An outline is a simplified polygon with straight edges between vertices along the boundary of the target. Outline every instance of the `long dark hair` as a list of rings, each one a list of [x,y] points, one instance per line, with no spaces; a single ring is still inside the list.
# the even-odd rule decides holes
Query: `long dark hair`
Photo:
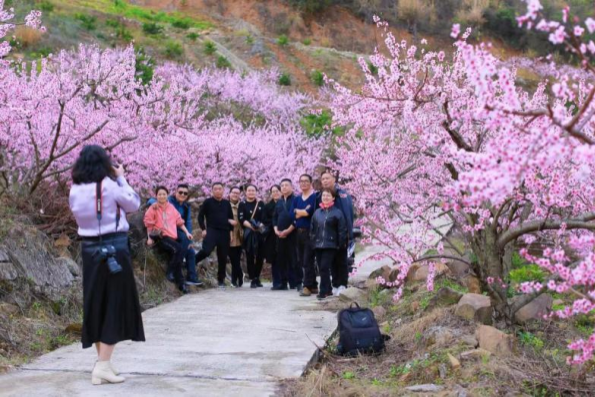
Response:
[[[115,180],[115,173],[113,169],[112,162],[105,149],[97,145],[86,145],[83,148],[73,167],[72,176],[74,184],[97,183],[101,181],[107,176]]]

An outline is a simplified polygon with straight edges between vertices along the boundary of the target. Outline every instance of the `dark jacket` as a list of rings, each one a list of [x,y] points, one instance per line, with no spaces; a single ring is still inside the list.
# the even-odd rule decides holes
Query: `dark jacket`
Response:
[[[327,210],[320,208],[316,210],[312,219],[311,224],[310,237],[315,249],[337,249],[345,247],[347,243],[347,230],[346,221],[342,211],[335,206]]]
[[[347,230],[349,241],[353,241],[354,211],[352,196],[343,189],[336,185],[335,188],[337,197],[336,197],[334,206],[342,212],[345,218]],[[320,205],[321,201],[321,192],[317,192],[316,207],[318,209]]]
[[[228,220],[234,220],[233,211],[230,202],[227,200],[223,199],[219,201],[212,197],[205,200],[200,209],[198,216],[198,222],[202,230],[208,230],[205,228],[223,230],[233,230],[233,225],[232,227]],[[206,227],[205,224],[205,219],[206,221]]]
[[[293,194],[286,199],[283,197],[278,201],[275,210],[273,220],[273,226],[277,227],[279,231],[283,231],[287,229],[294,224],[294,218],[290,212],[293,205],[293,201],[295,197]]]

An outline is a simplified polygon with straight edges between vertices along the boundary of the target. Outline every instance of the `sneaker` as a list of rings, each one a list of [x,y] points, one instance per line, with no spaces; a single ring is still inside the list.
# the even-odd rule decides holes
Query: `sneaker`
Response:
[[[313,294],[317,294],[319,293],[319,289],[316,287],[314,288],[309,288],[310,292]]]
[[[338,288],[334,287],[333,289],[332,287],[332,293],[330,293],[334,296],[338,296]]]
[[[340,286],[339,288],[338,286],[337,292],[337,296],[341,295],[347,288],[346,286]]]
[[[256,279],[252,280],[251,283],[250,288],[256,288],[258,287],[256,281]]]
[[[178,286],[179,291],[183,294],[187,294],[189,292],[185,284],[182,284]]]
[[[299,295],[305,297],[311,296],[312,295],[312,291],[309,288],[305,287],[300,291]]]
[[[256,286],[259,287],[263,287],[263,285],[258,277],[256,280]]]
[[[318,301],[319,300],[323,300],[325,299],[333,296],[333,294],[329,292],[329,293],[320,294],[320,292],[317,296]]]
[[[218,283],[218,288],[221,289],[225,289],[226,287],[225,283],[221,282]]]
[[[275,286],[270,289],[273,290],[278,290],[276,291],[283,290],[288,290],[288,289],[287,285],[283,285],[285,286]]]
[[[192,280],[188,280],[184,283],[187,285],[196,286],[200,286],[204,284],[199,280],[194,281]]]

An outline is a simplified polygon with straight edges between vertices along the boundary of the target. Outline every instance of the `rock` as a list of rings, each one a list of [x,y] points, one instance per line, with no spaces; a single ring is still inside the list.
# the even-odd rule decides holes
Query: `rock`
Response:
[[[446,379],[447,373],[447,368],[445,364],[444,363],[440,363],[438,369],[439,367],[439,375],[442,380]]]
[[[452,369],[455,370],[459,369],[461,366],[461,364],[459,360],[452,355],[453,354],[448,353],[447,356],[449,363]]]
[[[455,315],[471,321],[477,321],[483,324],[492,324],[492,310],[490,298],[483,295],[472,293],[466,293],[459,301],[455,311]]]
[[[429,266],[428,264],[420,266],[412,277],[412,281],[424,281],[427,279],[429,272]],[[439,263],[435,263],[435,278],[445,274],[449,272],[449,268],[445,264],[437,262]]]
[[[393,266],[392,270],[390,271],[388,281],[393,282],[395,282],[397,279],[400,273],[400,269],[399,266]]]
[[[472,275],[467,275],[462,281],[464,285],[468,290],[470,293],[481,294],[481,287],[480,282],[478,278]]]
[[[387,265],[385,265],[371,272],[370,277],[369,275],[368,279],[376,280],[379,277],[383,277],[384,279],[388,281],[389,280],[389,276],[392,269]]]
[[[431,310],[437,307],[454,305],[462,298],[463,294],[453,290],[447,287],[442,287],[434,296],[430,301],[428,305],[426,310]]]
[[[9,257],[7,252],[3,250],[0,250],[0,262],[10,262],[10,257]]]
[[[69,258],[63,257],[59,257],[61,258],[56,258],[56,261],[59,262],[63,263],[68,269],[73,276],[78,277],[82,274],[79,267],[77,263],[73,260]]]
[[[461,278],[467,274],[470,270],[469,264],[459,261],[452,260],[452,261],[446,263],[452,275],[458,278]]]
[[[415,313],[419,310],[420,306],[420,303],[417,301],[415,301],[411,303],[410,311],[413,313]]]
[[[460,357],[461,357],[462,360],[476,360],[481,359],[485,357],[489,358],[491,356],[491,352],[481,348],[477,348],[479,349],[475,349],[461,353]]]
[[[505,333],[491,326],[485,325],[480,325],[476,331],[476,337],[479,343],[479,347],[488,351],[498,356],[503,357],[511,356],[513,353],[513,344],[514,340],[512,336]]]
[[[12,263],[8,262],[0,262],[0,280],[4,280],[11,281],[15,280],[18,276],[18,274],[17,270]]]
[[[516,312],[515,317],[516,322],[522,325],[530,321],[535,320],[542,320],[544,315],[551,311],[553,303],[553,298],[548,294],[542,294]]]
[[[464,345],[469,346],[475,348],[478,346],[478,342],[476,338],[474,336],[470,335],[465,335],[461,337],[460,336],[459,341]]]
[[[413,281],[413,279],[417,271],[420,267],[421,266],[417,263],[415,263],[410,266],[406,279],[407,282],[409,282]]]
[[[425,340],[426,346],[430,346],[434,345],[438,348],[452,345],[455,340],[456,331],[450,328],[441,326],[432,326],[426,331],[425,336]]]
[[[367,289],[373,289],[377,288],[378,285],[375,279],[367,279],[364,284],[363,287]]]
[[[372,309],[372,310],[376,319],[378,320],[382,320],[385,317],[386,313],[386,309],[383,309],[385,308],[381,306],[377,306]]]
[[[444,389],[442,388],[444,387],[433,384],[421,384],[423,385],[418,385],[406,387],[405,390],[413,392],[438,392]]]
[[[82,332],[82,324],[80,323],[74,323],[69,325],[65,328],[65,332],[77,335],[80,335]]]
[[[0,315],[4,314],[5,315],[13,315],[19,313],[20,311],[19,307],[15,305],[7,303],[0,303]]]
[[[357,302],[361,304],[366,298],[366,294],[363,290],[353,287],[350,288],[348,288],[338,296],[341,301],[352,303],[350,302]]]

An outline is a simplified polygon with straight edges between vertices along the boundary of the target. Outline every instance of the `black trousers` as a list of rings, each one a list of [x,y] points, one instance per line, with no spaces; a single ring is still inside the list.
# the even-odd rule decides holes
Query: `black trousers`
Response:
[[[236,247],[230,247],[229,252],[229,256],[232,267],[231,280],[233,284],[240,286],[243,284],[243,272],[241,266],[241,262],[242,246],[238,246]]]
[[[168,271],[173,273],[176,285],[180,286],[183,285],[184,281],[182,270],[183,261],[186,255],[188,248],[184,248],[184,246],[179,242],[169,237],[163,237],[158,240],[158,244],[161,249],[165,251],[170,255],[170,259],[168,263]]]
[[[348,272],[347,247],[338,249],[331,268],[332,279],[332,283],[333,287],[337,288],[341,286],[347,286],[349,276]]]
[[[230,246],[230,231],[217,229],[207,228],[207,235],[203,241],[201,249],[197,256],[197,263],[199,263],[210,255],[212,251],[216,248],[218,263],[218,273],[217,277],[219,283],[224,282],[226,275],[226,267]]]
[[[290,288],[295,288],[297,284],[301,283],[303,278],[303,274],[301,266],[298,266],[297,255],[297,233],[293,232],[287,238],[278,238],[278,248],[277,252],[278,258],[278,266],[281,278],[281,285],[284,286],[288,284]]]
[[[298,266],[301,266],[303,273],[303,286],[309,288],[309,289],[318,288],[318,284],[316,279],[315,256],[312,242],[310,238],[310,234],[308,229],[297,229],[297,256]]]
[[[258,246],[256,254],[246,252],[247,264],[248,275],[251,280],[259,279],[261,274],[264,262],[266,248],[265,245],[265,240],[259,233],[258,238]]]
[[[318,265],[320,277],[320,287],[319,294],[323,295],[328,294],[332,292],[331,281],[331,269],[335,261],[338,251],[335,249],[316,249],[315,252],[316,258]],[[333,280],[333,286],[334,284],[334,278]]]

